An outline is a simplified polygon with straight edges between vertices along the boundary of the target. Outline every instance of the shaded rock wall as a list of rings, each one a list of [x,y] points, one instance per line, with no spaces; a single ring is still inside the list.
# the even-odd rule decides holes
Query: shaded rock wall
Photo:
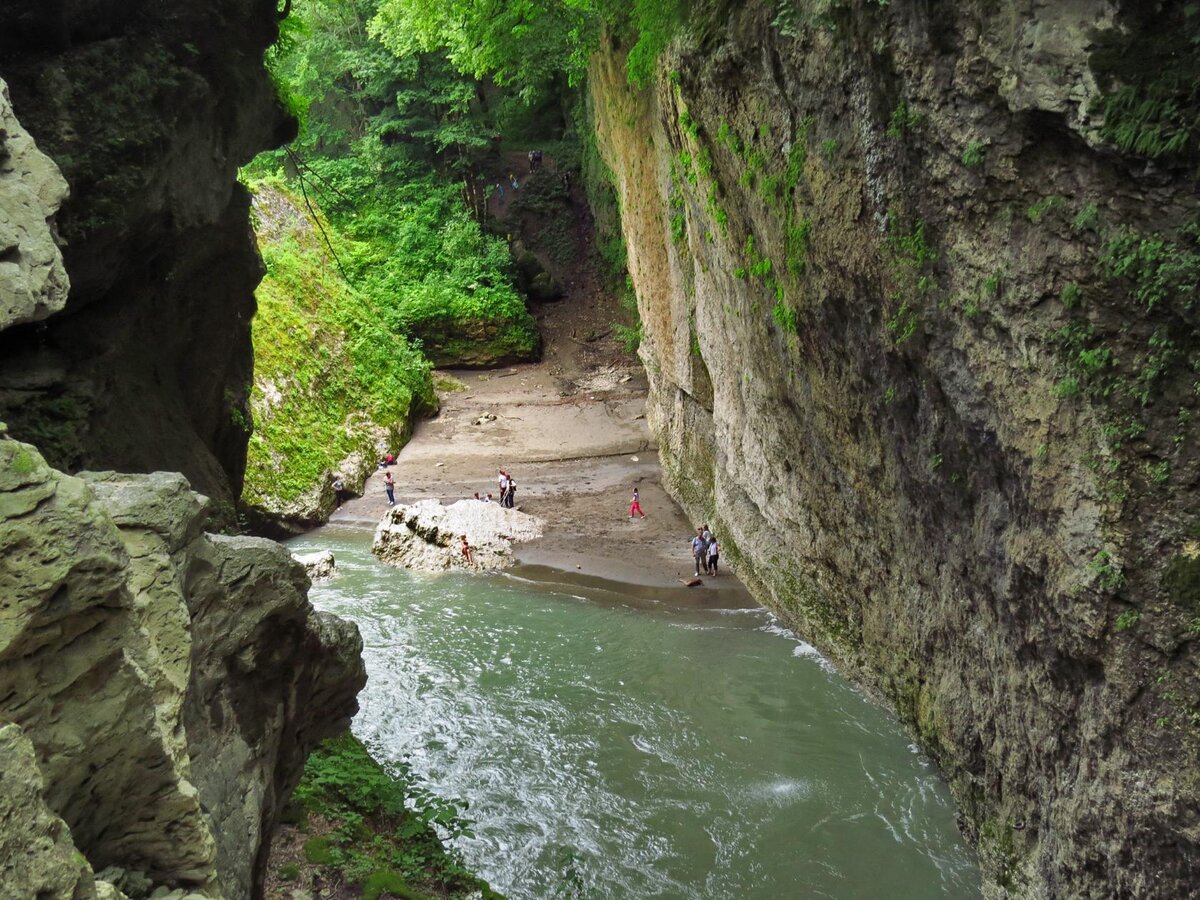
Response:
[[[321,739],[345,729],[356,707],[355,696],[366,680],[355,626],[313,611],[306,598],[307,576],[282,547],[267,540],[206,535],[204,503],[178,474],[65,476],[48,467],[33,447],[0,435],[0,719],[17,723],[36,749],[47,807],[68,824],[75,846],[96,872],[113,866],[142,873],[154,884],[229,897],[250,897],[260,887],[269,839],[285,797],[298,780],[308,751]]]
[[[294,124],[285,118],[262,64],[262,53],[277,33],[275,0],[219,0],[213,3],[99,1],[98,3],[0,1],[0,77],[7,78],[17,116],[61,168],[72,190],[59,218],[72,290],[65,310],[40,324],[0,332],[0,415],[16,436],[36,443],[54,465],[67,471],[104,467],[125,471],[182,470],[201,491],[228,505],[240,491],[249,421],[247,402],[252,372],[250,325],[261,267],[247,220],[248,196],[235,180],[237,167],[286,136]]]
[[[1105,143],[1091,103],[1100,87],[1091,59],[1100,37],[1120,43],[1125,12],[1109,2],[1011,4],[708,4],[695,11],[690,31],[661,57],[655,83],[640,91],[628,87],[621,50],[612,44],[594,60],[590,82],[601,150],[614,174],[645,337],[641,352],[650,377],[649,415],[672,490],[697,521],[710,521],[739,573],[763,601],[900,714],[947,774],[995,896],[1184,896],[1194,891],[1200,860],[1197,639],[1200,635],[1200,463],[1196,430],[1198,327],[1194,285],[1145,260],[1156,252],[1195,272],[1198,248],[1187,227],[1200,213],[1193,160],[1129,158]]]

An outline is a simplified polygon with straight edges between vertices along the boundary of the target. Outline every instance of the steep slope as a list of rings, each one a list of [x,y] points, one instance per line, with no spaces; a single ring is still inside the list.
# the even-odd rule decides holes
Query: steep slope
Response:
[[[1200,869],[1197,640],[1200,636],[1200,453],[1196,442],[1198,202],[1193,158],[1167,153],[1153,160],[1116,151],[1117,112],[1104,124],[1093,111],[1102,86],[1096,48],[1145,39],[1138,18],[1101,2],[1038,4],[1022,15],[997,4],[708,4],[660,61],[653,85],[629,88],[622,51],[611,43],[594,61],[589,79],[601,150],[614,174],[645,337],[641,352],[650,377],[649,413],[672,490],[696,520],[714,520],[726,553],[759,597],[898,711],[942,766],[980,850],[992,894],[1187,896]]]
[[[437,410],[429,364],[417,346],[391,332],[373,298],[355,289],[344,277],[324,240],[339,241],[342,255],[349,249],[330,224],[279,180],[255,182],[253,210],[257,238],[268,271],[256,294],[259,310],[253,324],[256,361],[251,403],[255,430],[249,443],[243,504],[261,528],[300,530],[323,522],[336,504],[331,480],[335,474],[356,491],[376,468],[381,446],[397,451],[407,438],[418,415]]]

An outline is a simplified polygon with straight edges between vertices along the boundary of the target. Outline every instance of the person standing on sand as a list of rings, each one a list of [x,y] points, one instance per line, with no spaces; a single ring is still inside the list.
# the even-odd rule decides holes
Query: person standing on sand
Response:
[[[499,502],[504,505],[510,479],[508,474],[504,469],[499,469],[498,482],[500,495]]]
[[[506,507],[510,509],[513,508],[515,491],[515,480],[509,477],[507,488],[507,491],[502,501],[502,506]]]
[[[719,543],[715,537],[714,537],[708,547],[707,566],[710,575],[715,577],[718,573],[718,567],[720,547]]]
[[[394,477],[390,471],[386,471],[384,478],[384,487],[388,500],[388,506],[395,506],[394,490],[395,486]]]
[[[695,576],[699,578],[701,566],[704,566],[707,573],[706,561],[705,557],[707,546],[703,537],[703,529],[697,528],[697,534],[691,539],[691,545],[695,566]]]
[[[472,549],[468,542],[466,535],[465,534],[461,536],[461,551],[467,565],[473,565]]]
[[[640,506],[640,497],[638,488],[635,486],[633,489],[629,518],[633,520],[635,513],[640,515],[641,519],[645,519],[646,517]]]

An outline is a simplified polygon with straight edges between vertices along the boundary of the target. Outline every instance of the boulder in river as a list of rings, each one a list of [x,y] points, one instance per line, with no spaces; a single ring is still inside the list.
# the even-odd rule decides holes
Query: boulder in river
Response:
[[[514,562],[511,551],[513,543],[541,537],[543,522],[538,518],[515,509],[507,509],[496,503],[484,503],[472,499],[460,501],[445,507],[435,500],[426,500],[407,506],[398,506],[388,511],[376,530],[372,549],[374,554],[389,564],[425,571],[440,571],[452,568],[466,568],[487,570],[507,567]],[[465,534],[472,549],[472,563],[468,564],[461,552],[461,538]]]
[[[326,550],[303,554],[293,554],[293,559],[303,565],[310,580],[315,582],[333,577],[336,573],[336,564],[334,554],[330,551]]]

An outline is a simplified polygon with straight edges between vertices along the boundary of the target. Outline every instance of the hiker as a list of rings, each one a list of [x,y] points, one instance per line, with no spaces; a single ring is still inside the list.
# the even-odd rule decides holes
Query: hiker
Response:
[[[720,547],[719,543],[715,537],[708,546],[707,565],[710,575],[714,577],[718,575],[718,566]]]
[[[708,571],[708,545],[713,543],[713,534],[708,528],[707,523],[701,530],[701,536],[704,540],[704,557],[701,561],[704,566],[704,575],[709,575],[713,573]]]
[[[502,181],[497,181],[495,186],[498,199],[501,200],[503,199],[505,191],[504,185]]]
[[[632,520],[636,512],[643,519],[647,518],[640,507],[640,498],[638,489],[635,485],[633,489],[629,518]]]
[[[386,471],[384,478],[384,487],[388,500],[388,506],[395,506],[395,501],[394,495],[395,483],[393,475],[390,471]]]
[[[510,477],[508,482],[507,491],[501,502],[502,506],[506,507],[510,509],[513,508],[515,491],[515,480]]]
[[[691,541],[691,545],[695,566],[695,577],[699,577],[701,567],[704,566],[707,573],[706,560],[707,544],[703,538],[703,528],[697,528],[697,532]]]
[[[515,174],[510,172],[509,176],[509,180],[511,184],[513,191],[519,190],[519,184],[516,178]]]
[[[340,508],[345,499],[345,491],[344,484],[340,476],[335,476],[332,486],[335,494],[335,499],[336,507]]]
[[[465,534],[461,536],[461,551],[467,565],[473,564],[472,549],[468,542],[466,535]]]

